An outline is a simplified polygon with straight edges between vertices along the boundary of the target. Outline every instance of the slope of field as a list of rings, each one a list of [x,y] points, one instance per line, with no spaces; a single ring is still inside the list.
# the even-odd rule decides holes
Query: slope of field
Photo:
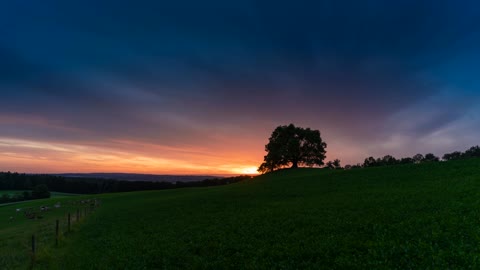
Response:
[[[37,258],[36,269],[279,269],[463,269],[480,267],[480,159],[461,161],[339,171],[309,169],[287,170],[258,177],[246,182],[220,187],[171,190],[102,195],[102,206],[73,233],[62,242],[60,248],[55,248]]]
[[[78,196],[79,194],[68,193],[60,192],[50,192],[52,198],[53,197],[59,197],[74,196]],[[0,196],[4,194],[6,194],[9,196],[13,196],[16,194],[23,193],[23,190],[0,190]],[[30,191],[31,193],[31,190],[27,190]]]
[[[79,196],[80,194],[67,193],[61,192],[50,192],[51,196],[51,198],[59,198],[68,197]],[[21,193],[24,191],[12,190],[0,190],[0,196],[4,195],[2,194],[6,194],[9,196],[13,196],[16,194]],[[0,203],[0,207],[10,205],[19,204],[27,202],[28,201],[16,201],[18,202]]]
[[[144,174],[138,174],[116,173],[66,173],[64,174],[57,174],[58,176],[62,176],[68,178],[83,178],[106,179],[110,179],[124,181],[137,181],[160,182],[168,182],[172,183],[177,182],[190,182],[201,181],[207,179],[219,178],[223,178],[223,176],[193,175],[166,175]]]

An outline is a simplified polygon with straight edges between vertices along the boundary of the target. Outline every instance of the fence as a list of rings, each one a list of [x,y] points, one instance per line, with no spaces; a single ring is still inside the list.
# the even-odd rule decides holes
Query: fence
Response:
[[[32,220],[32,228],[11,236],[3,238],[0,244],[2,253],[0,257],[0,269],[20,268],[21,266],[30,263],[30,268],[34,267],[37,257],[45,251],[54,252],[55,248],[61,246],[63,239],[67,237],[75,228],[77,224],[84,220],[98,208],[101,204],[100,199],[84,199],[86,200],[67,201],[58,209],[53,207],[40,210],[37,208],[35,211],[28,209],[18,215],[20,217]],[[43,217],[50,215],[47,219]]]

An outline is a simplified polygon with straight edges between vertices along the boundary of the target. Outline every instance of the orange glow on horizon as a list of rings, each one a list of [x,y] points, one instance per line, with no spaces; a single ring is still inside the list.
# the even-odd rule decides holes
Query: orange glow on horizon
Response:
[[[97,172],[112,172],[158,174],[174,174],[189,175],[198,174],[225,175],[256,174],[256,163],[261,161],[254,161],[254,154],[249,155],[245,151],[237,156],[230,156],[231,153],[237,153],[237,151],[226,151],[214,150],[208,151],[201,149],[171,147],[158,145],[148,145],[132,142],[121,142],[115,141],[108,147],[62,143],[44,142],[6,138],[0,138],[0,171],[11,171],[31,173],[57,173],[76,172],[80,173]]]
[[[265,140],[263,135],[257,137],[253,136],[248,138],[222,137],[217,138],[221,142],[208,144],[204,143],[178,145],[159,144],[152,141],[137,141],[120,137],[95,141],[62,141],[55,139],[44,141],[6,137],[0,137],[0,171],[8,171],[24,173],[92,173],[100,172],[111,173],[133,173],[156,174],[189,175],[257,175],[257,169],[263,160]],[[330,143],[327,161],[334,158],[347,157],[342,160],[342,165],[348,164],[349,160],[356,160],[364,154],[355,144],[340,141],[335,145]],[[331,153],[341,153],[341,156],[331,155]]]
[[[236,169],[235,172],[237,172],[241,174],[251,175],[255,175],[258,174],[257,167],[253,167],[253,166],[251,167],[247,167]]]

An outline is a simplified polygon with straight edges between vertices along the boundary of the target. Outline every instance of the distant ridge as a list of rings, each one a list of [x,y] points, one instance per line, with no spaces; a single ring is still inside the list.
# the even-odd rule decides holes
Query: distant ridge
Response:
[[[207,179],[220,178],[224,178],[223,176],[201,175],[166,175],[144,174],[118,173],[64,173],[62,174],[56,174],[54,175],[70,178],[93,178],[110,179],[128,181],[137,181],[160,182],[190,182],[201,181]]]

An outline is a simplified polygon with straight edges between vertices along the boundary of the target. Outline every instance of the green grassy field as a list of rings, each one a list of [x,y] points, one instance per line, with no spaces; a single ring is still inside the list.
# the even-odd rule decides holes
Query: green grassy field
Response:
[[[75,196],[79,196],[80,194],[67,193],[59,192],[50,192],[51,196],[51,198],[59,198]],[[0,190],[0,196],[3,196],[1,195],[6,194],[11,197],[12,196],[23,193],[23,191],[21,190]],[[18,204],[20,203],[24,203],[24,201],[18,201],[20,202],[1,203],[0,202],[0,207],[8,205]]]
[[[72,234],[77,229],[84,219],[84,209],[89,206],[76,203],[85,197],[82,196],[74,197],[63,194],[59,194],[60,196],[47,199],[34,200],[0,205],[0,269],[25,269],[30,266],[31,256],[31,235],[36,235],[36,240],[38,257],[46,256],[50,252],[55,243],[55,221],[59,219],[60,239],[64,240],[64,235],[67,231],[67,214],[71,213]],[[43,217],[40,219],[26,219],[24,212],[33,210]],[[82,217],[77,223],[76,216],[77,209],[82,212]],[[40,206],[48,206],[51,210],[44,212],[40,211]],[[54,204],[60,204],[61,208],[55,208]],[[87,214],[92,215],[91,210]]]
[[[287,170],[258,177],[246,182],[220,187],[183,189],[101,195],[102,206],[77,226],[74,231],[62,240],[59,248],[47,247],[37,258],[35,269],[434,269],[480,269],[480,159],[461,161],[337,171],[309,169]],[[31,221],[19,220],[12,223],[5,221],[6,213],[11,213],[16,206],[0,207],[0,238],[10,235],[9,241],[14,242],[28,237],[34,225]],[[0,247],[0,262],[9,263],[3,269],[27,267],[19,254],[28,253],[28,244],[20,246],[24,250],[16,252],[12,243],[9,251],[19,257],[6,258],[4,247]]]
[[[70,193],[56,192],[49,192],[51,193],[51,197],[59,197],[72,196],[76,196],[80,194],[77,194]],[[4,194],[6,194],[10,196],[21,193],[23,193],[23,190],[0,190],[0,196]]]

